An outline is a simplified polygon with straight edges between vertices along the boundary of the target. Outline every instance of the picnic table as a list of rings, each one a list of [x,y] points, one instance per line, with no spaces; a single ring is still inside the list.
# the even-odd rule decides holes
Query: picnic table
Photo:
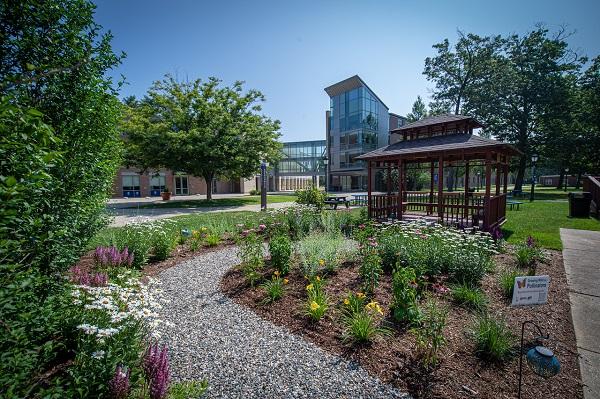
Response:
[[[337,209],[337,208],[339,204],[344,204],[348,209],[351,201],[347,200],[345,196],[327,196],[324,202],[330,206],[330,209]]]
[[[515,201],[507,201],[507,205],[509,205],[511,212],[515,206],[517,211],[518,211],[521,204],[523,204],[523,202]]]

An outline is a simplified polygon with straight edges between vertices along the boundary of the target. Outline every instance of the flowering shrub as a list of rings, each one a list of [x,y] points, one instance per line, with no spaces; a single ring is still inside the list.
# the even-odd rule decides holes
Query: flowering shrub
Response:
[[[298,190],[295,192],[297,197],[296,202],[299,204],[309,205],[313,206],[320,211],[323,208],[326,195],[326,193],[314,186],[304,189]]]
[[[418,323],[421,315],[417,303],[417,291],[418,285],[416,281],[416,274],[414,269],[407,267],[400,267],[393,273],[392,280],[392,290],[393,298],[391,308],[393,316],[397,321],[406,322],[413,325]]]
[[[292,245],[290,240],[287,236],[283,235],[278,235],[270,239],[269,246],[269,250],[272,264],[280,273],[284,275],[288,273],[290,265],[290,260],[292,253]]]
[[[284,290],[284,286],[288,283],[287,279],[281,277],[281,273],[277,270],[276,270],[270,280],[267,281],[260,286],[266,292],[267,296],[264,301],[266,303],[271,303],[279,299],[283,296]]]
[[[121,252],[117,247],[113,246],[108,247],[100,246],[95,249],[93,256],[95,264],[97,268],[103,268],[126,267],[131,266],[133,262],[133,254],[129,252],[128,247],[125,247]]]
[[[252,286],[261,278],[261,274],[264,264],[264,260],[263,255],[264,249],[262,236],[260,236],[254,231],[245,230],[240,234],[239,245],[239,254],[242,262],[241,267],[246,278]]]
[[[177,237],[172,231],[168,230],[162,230],[154,233],[152,240],[152,245],[153,259],[157,261],[161,261],[167,259],[171,254],[175,248],[177,244]]]
[[[429,298],[424,307],[419,327],[412,330],[416,340],[417,352],[425,367],[435,366],[438,361],[438,351],[442,348],[446,341],[443,333],[446,323],[448,313],[448,309],[442,306],[433,298]]]
[[[313,321],[317,321],[322,318],[328,308],[328,299],[323,288],[324,282],[318,275],[306,286],[307,296],[307,301],[305,309],[305,314],[310,317]]]
[[[371,237],[369,237],[364,244],[359,244],[359,251],[361,259],[361,262],[359,270],[360,275],[363,280],[365,290],[369,293],[373,293],[375,288],[378,284],[382,273],[381,258],[379,255],[377,247],[378,245],[375,239]]]

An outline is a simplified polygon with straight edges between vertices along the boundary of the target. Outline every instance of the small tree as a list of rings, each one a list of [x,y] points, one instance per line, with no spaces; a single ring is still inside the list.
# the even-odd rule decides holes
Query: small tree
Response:
[[[410,122],[414,122],[418,120],[426,118],[428,116],[427,109],[425,104],[419,95],[413,104],[411,113],[407,114],[407,120],[410,124]]]
[[[212,77],[204,83],[199,79],[182,83],[167,75],[164,80],[155,82],[145,98],[139,102],[128,100],[124,129],[127,134],[126,145],[131,163],[144,169],[166,168],[204,178],[207,186],[207,200],[212,199],[212,181],[215,177],[234,178],[250,178],[258,172],[262,159],[272,163],[279,158],[281,145],[279,141],[279,121],[271,119],[259,113],[264,96],[256,89],[243,93],[243,82],[238,81],[231,86],[221,86],[221,81]]]

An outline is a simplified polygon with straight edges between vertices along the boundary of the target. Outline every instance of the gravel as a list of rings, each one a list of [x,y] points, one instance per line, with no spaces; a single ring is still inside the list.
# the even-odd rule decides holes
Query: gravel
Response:
[[[203,254],[167,270],[158,276],[169,302],[162,311],[162,319],[175,325],[165,328],[163,339],[170,345],[171,371],[174,380],[207,379],[209,384],[207,397],[216,398],[409,398],[405,394],[371,376],[357,364],[325,352],[313,344],[260,318],[248,309],[234,303],[220,292],[219,285],[222,275],[230,268],[239,263],[235,247],[229,247],[222,250]]]

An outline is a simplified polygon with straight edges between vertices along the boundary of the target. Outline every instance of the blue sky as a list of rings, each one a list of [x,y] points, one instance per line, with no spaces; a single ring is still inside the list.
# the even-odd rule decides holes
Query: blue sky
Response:
[[[269,1],[97,0],[96,20],[115,35],[114,49],[126,51],[127,57],[114,75],[124,74],[128,83],[122,91],[123,95],[143,96],[152,82],[169,72],[181,79],[219,77],[227,83],[244,79],[247,87],[261,90],[267,98],[262,112],[282,122],[283,141],[325,139],[325,111],[330,105],[323,88],[355,74],[360,75],[393,112],[404,115],[409,112],[417,94],[427,98],[432,85],[422,74],[424,59],[433,54],[432,45],[446,38],[455,41],[457,29],[482,35],[518,33],[526,32],[542,21],[552,30],[564,25],[577,32],[568,40],[574,48],[591,57],[600,54],[600,0],[540,1],[521,0],[483,1],[348,1]]]

